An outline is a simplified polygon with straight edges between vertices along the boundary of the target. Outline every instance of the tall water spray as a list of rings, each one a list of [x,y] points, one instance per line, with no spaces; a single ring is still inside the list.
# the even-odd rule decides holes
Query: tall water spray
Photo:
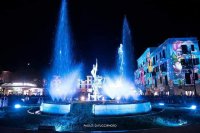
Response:
[[[58,21],[56,34],[55,39],[55,43],[53,59],[53,65],[50,73],[48,74],[49,84],[48,89],[49,87],[49,92],[53,100],[64,100],[67,98],[72,96],[77,86],[77,80],[79,77],[79,71],[80,69],[73,64],[74,60],[73,59],[72,45],[71,36],[71,32],[70,27],[68,14],[67,5],[68,4],[66,0],[62,0]]]
[[[134,67],[133,63],[134,59],[131,37],[131,33],[130,30],[126,17],[125,17],[123,22],[122,39],[122,45],[121,43],[118,49],[118,55],[117,64],[118,72],[116,72],[116,75],[112,76],[107,76],[106,82],[103,87],[104,91],[110,98],[115,99],[113,98],[119,99],[123,97],[126,98],[126,99],[132,97],[130,98],[138,99],[138,94],[139,94],[135,88],[134,83]]]
[[[70,72],[71,67],[72,63],[72,45],[70,32],[70,28],[68,15],[67,4],[66,0],[62,0],[59,16],[58,21],[56,34],[55,39],[54,53],[53,62],[53,69],[52,67],[53,74],[55,74],[61,76],[62,76]]]
[[[124,71],[124,57],[123,44],[120,44],[120,47],[118,49],[118,60],[119,66],[118,64],[119,69],[119,73],[121,76],[122,77],[123,77]]]
[[[122,38],[122,44],[120,44],[119,51],[123,51],[122,52],[118,52],[120,58],[121,57],[123,56],[123,59],[119,58],[119,61],[121,65],[122,63],[122,66],[120,65],[120,73],[123,73],[123,77],[127,79],[128,80],[133,81],[134,79],[134,63],[133,65],[134,61],[134,57],[132,41],[131,33],[129,25],[126,17],[124,17],[123,25]],[[121,72],[122,71],[124,72]]]

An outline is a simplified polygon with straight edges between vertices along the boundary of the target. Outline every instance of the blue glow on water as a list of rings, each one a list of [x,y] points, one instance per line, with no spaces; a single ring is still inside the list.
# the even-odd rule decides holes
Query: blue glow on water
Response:
[[[97,105],[93,105],[93,114],[98,115],[123,115],[132,114],[145,113],[151,111],[151,106],[150,102],[145,102],[145,103],[129,104],[113,104]]]
[[[196,105],[192,105],[190,108],[190,109],[195,110],[196,110],[197,106],[196,108]]]
[[[68,13],[67,6],[68,3],[67,0],[62,0],[58,21],[56,34],[55,36],[53,62],[52,67],[50,71],[47,75],[47,79],[48,83],[47,87],[51,96],[53,100],[61,100],[63,101],[68,99],[66,98],[72,97],[75,92],[76,87],[77,89],[77,82],[79,77],[80,79],[80,74],[81,66],[76,65],[74,62],[72,48],[73,44],[72,43],[70,26]]]
[[[18,109],[22,107],[21,106],[20,104],[16,104],[15,103],[14,108]]]
[[[160,106],[164,106],[166,104],[162,103],[159,103]]]
[[[187,124],[189,123],[185,120],[179,119],[172,119],[157,117],[159,118],[156,118],[155,122],[158,124],[163,126],[174,127],[182,126]]]
[[[40,111],[45,112],[43,113],[58,114],[68,114],[70,111],[70,106],[72,105],[68,104],[54,104],[46,103],[42,103],[40,107]]]

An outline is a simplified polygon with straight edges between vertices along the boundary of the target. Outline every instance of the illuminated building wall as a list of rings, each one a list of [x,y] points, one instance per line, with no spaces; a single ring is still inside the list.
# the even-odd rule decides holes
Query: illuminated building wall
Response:
[[[199,59],[200,55],[199,51],[198,42],[197,38],[170,38],[166,40],[166,41],[156,48],[147,48],[145,52],[138,58],[137,62],[138,68],[135,72],[135,82],[137,86],[142,88],[145,89],[149,89],[153,91],[154,92],[158,91],[159,92],[164,91],[162,92],[167,92],[170,88],[179,87],[181,90],[181,87],[185,87],[194,85],[193,78],[195,78],[195,82],[198,86],[200,79],[200,70]]]

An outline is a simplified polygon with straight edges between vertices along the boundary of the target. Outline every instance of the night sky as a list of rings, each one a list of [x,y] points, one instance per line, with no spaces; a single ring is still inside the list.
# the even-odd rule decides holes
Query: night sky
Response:
[[[157,46],[163,42],[168,38],[173,37],[188,37],[195,36],[200,38],[200,24],[199,20],[200,16],[200,3],[196,0],[189,0],[188,2],[178,1],[166,1],[160,0],[156,1],[146,0],[69,0],[69,10],[74,46],[75,60],[84,64],[84,69],[86,73],[89,73],[92,68],[92,64],[95,63],[95,58],[98,58],[99,62],[99,69],[110,69],[114,68],[117,48],[121,42],[121,37],[123,17],[126,14],[131,30],[136,59],[142,54],[147,47],[153,46]],[[43,73],[50,68],[55,35],[58,16],[59,16],[60,0],[0,0],[0,70],[9,70],[15,72],[22,70],[29,69],[39,73]],[[26,66],[28,62],[30,62],[30,66]]]

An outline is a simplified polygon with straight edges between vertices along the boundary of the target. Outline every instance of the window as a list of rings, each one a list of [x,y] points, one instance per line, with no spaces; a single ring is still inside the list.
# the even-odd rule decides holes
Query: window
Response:
[[[194,49],[194,45],[191,45],[191,51],[196,51]]]
[[[181,45],[182,51],[183,54],[187,54],[188,52],[188,50],[187,45]]]
[[[168,85],[168,78],[166,74],[165,77],[165,85]]]
[[[165,62],[164,65],[164,70],[162,71],[167,71],[167,62]]]
[[[186,64],[185,59],[181,59],[181,65],[185,65]]]
[[[160,82],[162,85],[162,77],[160,77]]]
[[[163,57],[164,58],[166,58],[165,54],[165,50],[162,51]]]
[[[195,65],[199,65],[199,58],[194,58],[193,61],[194,66]]]
[[[185,80],[186,84],[191,84],[191,82],[190,73],[185,73],[185,78],[186,82]]]
[[[157,87],[157,79],[155,77],[155,87]]]
[[[195,80],[198,80],[198,74],[196,72],[195,74],[194,77],[195,75]]]
[[[181,59],[181,63],[183,67],[186,67],[194,65],[199,65],[199,58],[196,58],[192,59]]]
[[[159,72],[159,66],[156,67],[156,72]]]
[[[167,71],[167,63],[166,62],[160,65],[161,72],[162,71],[163,72]]]
[[[160,59],[162,59],[162,55],[160,51]]]
[[[155,65],[155,57],[153,57],[153,65]]]

